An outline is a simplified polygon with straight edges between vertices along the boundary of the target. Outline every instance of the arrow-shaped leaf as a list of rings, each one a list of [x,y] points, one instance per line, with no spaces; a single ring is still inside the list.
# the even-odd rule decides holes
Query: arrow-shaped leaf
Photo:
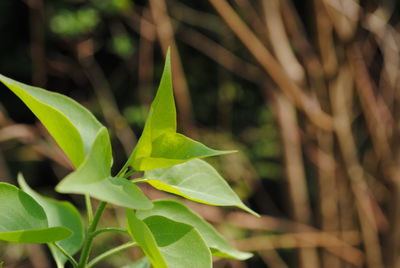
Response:
[[[213,226],[204,220],[181,203],[171,200],[161,200],[153,202],[154,206],[151,210],[139,210],[136,215],[140,220],[153,216],[162,216],[175,221],[187,224],[196,228],[203,238],[208,246],[212,249],[213,255],[222,257],[235,258],[241,260],[249,259],[253,255],[250,253],[242,252],[235,249],[227,243],[225,239],[215,230]]]
[[[204,145],[176,132],[177,125],[176,120],[176,111],[173,93],[171,69],[170,54],[168,50],[164,70],[158,90],[150,109],[149,115],[146,121],[145,127],[136,147],[129,158],[127,163],[135,170],[139,171],[167,167],[182,163],[192,159],[231,153],[235,151],[221,151],[211,149]]]
[[[111,179],[111,172],[112,154],[109,136],[106,130],[89,111],[73,100],[63,95],[47,91],[40,88],[29,86],[4,76],[0,74],[0,80],[24,102],[28,107],[40,120],[67,155],[77,170],[64,179],[56,189],[63,193],[72,193],[87,194],[101,200],[132,208],[145,208],[151,207],[151,203],[136,186],[124,179]]]
[[[49,227],[46,215],[43,209],[31,196],[14,186],[6,183],[0,183],[0,240],[22,243],[49,243],[65,239],[71,236],[72,232],[68,228],[61,226],[53,227]]]
[[[32,112],[37,116],[69,158],[76,168],[84,161],[85,157],[89,152],[96,137],[98,132],[102,126],[92,114],[85,108],[73,100],[63,95],[45,90],[40,88],[27,85],[4,76],[0,74],[0,80],[25,103]]]
[[[222,206],[236,206],[254,215],[258,216],[259,215],[245,205],[227,183],[210,164],[200,159],[194,159],[187,162],[171,167],[145,171],[144,178],[147,183],[160,190],[179,195],[194,201],[211,205]]]

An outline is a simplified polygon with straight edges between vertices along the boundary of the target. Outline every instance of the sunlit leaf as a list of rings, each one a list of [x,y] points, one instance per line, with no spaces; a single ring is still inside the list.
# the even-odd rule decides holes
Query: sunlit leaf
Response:
[[[31,196],[14,186],[6,183],[0,183],[0,240],[22,243],[47,243],[62,240],[71,236],[72,232],[68,228],[60,226],[56,227],[49,227],[47,218],[44,210]]]
[[[9,89],[17,95],[40,120],[59,145],[67,155],[76,168],[84,161],[85,157],[89,152],[97,134],[102,126],[97,120],[89,111],[73,100],[63,95],[48,91],[40,88],[27,85],[4,76],[0,74],[0,81],[4,83]],[[109,140],[104,142],[109,143]]]
[[[154,206],[151,210],[141,210],[137,212],[137,217],[140,219],[144,219],[153,216],[162,216],[172,220],[190,225],[196,228],[206,242],[207,246],[211,248],[214,255],[222,257],[234,258],[242,260],[252,257],[252,254],[239,251],[230,246],[222,236],[215,230],[213,226],[204,220],[199,216],[190,210],[184,205],[178,202],[171,200],[161,200],[153,202]]]
[[[154,268],[203,268],[212,267],[211,252],[198,232],[195,228],[189,225],[171,220],[165,217],[159,216],[151,216],[141,220],[136,217],[135,212],[128,210],[127,213],[128,230],[132,237],[140,246],[152,264]]]
[[[110,176],[111,160],[111,145],[105,141],[109,140],[107,129],[102,128],[95,139],[92,150],[89,154],[84,163],[75,171],[62,180],[56,187],[57,192],[66,193],[86,194],[103,201],[109,202],[124,207],[136,209],[147,209],[152,207],[152,203],[147,199],[140,189],[125,178],[114,178]]]
[[[49,227],[64,226],[68,228],[73,232],[72,236],[66,239],[56,242],[58,244],[67,252],[71,255],[73,255],[81,248],[84,237],[84,231],[82,219],[78,211],[71,203],[64,201],[60,201],[42,196],[29,187],[29,186],[25,181],[21,173],[18,178],[18,182],[22,190],[27,193],[37,201],[43,208],[47,216]],[[57,265],[59,268],[63,267],[67,259],[55,246],[49,244],[49,246]]]
[[[171,69],[170,56],[168,51],[166,59],[164,70],[156,96],[151,106],[149,114],[142,134],[137,145],[128,160],[128,164],[135,170],[149,170],[159,168],[167,167],[185,162],[192,159],[231,153],[234,151],[220,151],[211,149],[201,143],[194,141],[183,135],[176,132],[177,127],[176,118],[176,111],[173,93]]]
[[[247,207],[230,187],[227,182],[223,179],[213,167],[203,160],[199,159],[195,159],[178,165],[170,167],[146,171],[144,177],[147,183],[160,190],[179,195],[194,201],[211,205],[222,206],[235,206],[255,215],[258,216],[258,214]]]
[[[58,191],[65,193],[71,193],[88,194],[98,199],[110,202],[115,204],[132,208],[147,208],[151,207],[151,203],[143,194],[138,187],[121,178],[117,179],[111,178],[111,172],[112,156],[109,136],[107,131],[95,118],[89,111],[71,99],[65,96],[38,88],[26,85],[1,75],[0,80],[16,94],[41,121],[60,146],[65,152],[77,169],[63,180],[57,188]]]

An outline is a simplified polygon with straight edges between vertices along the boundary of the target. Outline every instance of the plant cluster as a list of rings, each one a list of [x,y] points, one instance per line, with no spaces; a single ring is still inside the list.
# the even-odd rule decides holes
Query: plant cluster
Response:
[[[0,183],[0,240],[19,243],[47,243],[58,268],[63,267],[68,260],[74,268],[92,267],[105,258],[130,247],[137,246],[141,248],[145,257],[138,262],[136,267],[147,267],[151,264],[155,268],[171,267],[176,268],[197,267],[201,268],[212,267],[212,255],[243,260],[252,257],[250,253],[241,252],[231,247],[212,226],[180,202],[172,200],[150,201],[136,184],[140,182],[145,182],[162,191],[172,193],[197,202],[218,206],[235,206],[256,215],[252,210],[245,206],[239,198],[215,169],[201,158],[230,153],[234,151],[221,151],[212,149],[177,132],[176,112],[173,94],[170,60],[168,52],[159,88],[153,102],[142,134],[136,146],[125,164],[115,176],[110,173],[113,162],[109,132],[87,109],[68,97],[24,84],[4,76],[0,74],[0,81],[21,99],[42,123],[68,157],[75,169],[56,186],[55,190],[60,193],[84,195],[87,213],[87,223],[86,227],[78,210],[69,202],[56,200],[43,196],[29,187],[21,173],[18,177],[19,188],[7,183]],[[109,250],[89,260],[92,244],[96,236],[104,232],[117,232],[126,233],[131,237],[131,241]],[[125,208],[126,226],[97,229],[97,227],[107,203]],[[94,213],[91,204],[91,197],[101,201]],[[130,175],[143,171],[143,177],[129,180]],[[74,258],[79,253],[79,259]]]

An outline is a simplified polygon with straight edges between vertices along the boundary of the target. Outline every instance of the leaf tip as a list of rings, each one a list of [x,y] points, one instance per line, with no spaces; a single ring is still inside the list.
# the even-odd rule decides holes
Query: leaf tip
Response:
[[[171,50],[171,46],[168,46],[166,53],[166,59],[170,59]]]
[[[245,205],[244,204],[239,206],[238,207],[251,214],[259,218],[262,216]]]
[[[228,154],[237,153],[240,151],[238,150],[224,150],[222,151],[221,151],[223,155]]]
[[[239,256],[234,257],[239,260],[243,260],[242,261],[252,258],[254,255],[253,253],[249,252],[241,252],[240,256]]]

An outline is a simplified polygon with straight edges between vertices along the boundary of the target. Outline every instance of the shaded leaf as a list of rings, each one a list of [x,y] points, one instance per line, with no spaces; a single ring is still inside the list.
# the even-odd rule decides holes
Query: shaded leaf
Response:
[[[168,268],[167,264],[164,258],[158,248],[157,243],[151,231],[147,225],[142,221],[137,218],[134,211],[130,210],[126,210],[127,224],[127,228],[129,233],[132,237],[140,246],[144,253],[155,268]]]
[[[135,170],[139,171],[167,167],[185,162],[192,159],[231,153],[234,151],[220,151],[211,149],[204,145],[176,132],[177,127],[176,118],[176,111],[173,93],[170,57],[170,54],[168,50],[164,69],[160,84],[155,98],[151,106],[149,114],[142,134],[137,145],[128,160],[128,164]]]
[[[136,209],[147,209],[152,207],[152,204],[137,186],[133,184],[128,180],[124,178],[114,178],[110,176],[111,162],[111,145],[105,141],[109,140],[108,133],[105,128],[102,128],[95,139],[92,149],[85,161],[77,170],[70,174],[59,183],[56,187],[57,192],[66,193],[86,194],[103,201],[109,202],[121,206]]]
[[[43,209],[31,196],[14,186],[6,183],[0,183],[0,240],[23,243],[47,243],[62,240],[71,236],[72,232],[67,228],[62,226],[56,227],[48,227],[48,221],[45,213]]]
[[[256,212],[253,211],[245,205],[227,183],[210,164],[200,159],[195,159],[178,165],[170,167],[146,171],[144,174],[144,178],[147,182],[157,189],[179,195],[194,201],[211,205],[222,206],[235,206],[244,210],[254,215],[259,216]]]
[[[67,155],[76,168],[84,161],[85,157],[89,152],[97,134],[102,126],[92,114],[85,108],[73,100],[63,95],[45,90],[40,88],[27,85],[4,76],[0,74],[0,80],[26,104],[30,110],[34,113],[47,129],[54,138],[58,144]],[[109,140],[104,142],[110,143]]]
[[[196,229],[189,225],[171,220],[165,217],[159,216],[152,216],[148,217],[143,220],[138,219],[133,211],[127,211],[128,231],[140,246],[152,264],[154,268],[163,268],[167,267],[172,268],[203,268],[212,267],[211,253],[204,241]]]
[[[42,196],[29,187],[29,186],[25,181],[21,173],[18,177],[18,182],[22,190],[27,193],[37,201],[43,208],[47,216],[49,227],[64,226],[68,228],[73,232],[72,236],[66,239],[56,242],[58,244],[67,252],[71,255],[73,255],[81,248],[84,237],[84,229],[82,219],[78,211],[71,203],[64,201],[60,201],[45,197]],[[67,259],[55,246],[49,244],[50,249],[58,267],[63,267]]]
[[[141,258],[140,260],[136,261],[133,263],[129,265],[124,266],[123,268],[150,268],[151,262],[150,264],[149,260],[145,257]]]
[[[190,225],[196,228],[203,238],[208,246],[212,249],[213,255],[222,257],[235,258],[240,260],[244,260],[251,257],[251,253],[242,252],[235,249],[227,243],[225,239],[215,230],[213,226],[204,220],[181,203],[171,200],[160,200],[153,202],[154,206],[151,210],[141,210],[137,212],[137,217],[142,220],[151,216],[162,216],[172,220]]]

